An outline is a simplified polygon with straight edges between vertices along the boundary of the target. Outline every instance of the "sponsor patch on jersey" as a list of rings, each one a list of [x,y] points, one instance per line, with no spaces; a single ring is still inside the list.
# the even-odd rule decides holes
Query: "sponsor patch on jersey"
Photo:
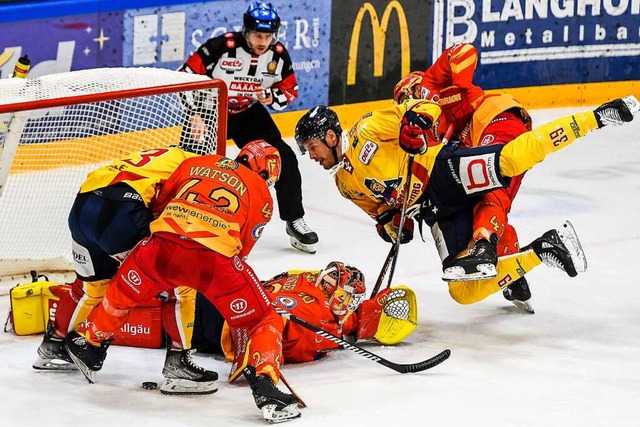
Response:
[[[222,169],[231,170],[237,170],[238,168],[238,164],[235,160],[227,158],[222,158],[216,162],[216,165]]]
[[[255,239],[253,240],[257,240],[260,238],[267,223],[260,223],[253,228],[252,233],[252,237]]]
[[[379,146],[372,141],[367,140],[361,149],[359,155],[359,159],[364,165],[368,165],[371,161],[375,154]]]
[[[240,71],[243,67],[244,63],[242,59],[240,58],[222,58],[220,61],[220,68],[226,71]]]
[[[501,187],[498,171],[496,169],[496,153],[487,153],[487,154],[464,157],[460,158],[459,171],[459,176],[461,180],[464,191],[469,194]]]
[[[267,74],[275,74],[277,67],[277,62],[275,61],[271,61],[266,65]]]
[[[235,80],[229,83],[229,90],[240,92],[249,92],[254,93],[261,84],[260,83],[240,81]]]
[[[350,161],[346,155],[343,155],[342,164],[342,168],[347,172],[350,174],[352,174],[354,170],[353,166]]]
[[[287,309],[292,309],[297,306],[297,301],[294,299],[289,297],[283,296],[277,296],[276,301],[281,305]]]
[[[482,140],[479,145],[482,146],[491,145],[495,140],[495,136],[492,134],[487,134]]]
[[[72,253],[74,261],[76,271],[83,276],[87,277],[95,275],[95,270],[92,262],[91,255],[88,249],[83,246],[72,240]]]

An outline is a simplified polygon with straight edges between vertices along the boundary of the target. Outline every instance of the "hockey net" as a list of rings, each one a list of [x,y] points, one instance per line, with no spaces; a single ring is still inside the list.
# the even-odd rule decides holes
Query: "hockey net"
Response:
[[[73,271],[70,234],[67,223],[67,218],[76,193],[90,171],[135,151],[174,145],[186,146],[200,154],[225,153],[227,114],[227,94],[224,82],[203,76],[161,69],[141,68],[103,68],[47,75],[32,79],[0,79],[0,282],[28,275],[33,270],[44,273]],[[207,125],[207,135],[197,142],[190,140],[188,128],[189,118],[197,112]]]

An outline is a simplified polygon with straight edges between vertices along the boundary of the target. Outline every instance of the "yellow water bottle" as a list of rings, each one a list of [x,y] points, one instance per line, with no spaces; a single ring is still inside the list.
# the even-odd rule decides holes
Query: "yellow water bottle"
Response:
[[[26,78],[28,73],[30,69],[30,60],[26,54],[18,59],[15,65],[14,70],[12,77],[22,78]]]

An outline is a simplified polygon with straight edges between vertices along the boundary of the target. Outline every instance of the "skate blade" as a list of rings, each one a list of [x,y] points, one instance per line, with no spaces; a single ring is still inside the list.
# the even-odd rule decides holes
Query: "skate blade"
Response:
[[[292,247],[306,253],[315,254],[316,252],[315,244],[313,244],[307,245],[300,242],[296,239],[294,237],[290,237],[290,242]]]
[[[161,394],[166,395],[202,395],[215,393],[218,389],[217,385],[215,381],[201,382],[197,382],[186,379],[169,378],[165,378],[160,387]]]
[[[285,422],[293,420],[301,417],[301,413],[296,402],[285,407],[280,410],[276,410],[276,404],[266,405],[262,408],[264,420],[269,424],[276,424]]]
[[[33,369],[47,371],[72,371],[78,369],[74,363],[70,362],[60,359],[45,359],[39,356],[33,363],[32,366]]]
[[[567,220],[562,225],[557,231],[562,241],[568,249],[575,268],[577,272],[585,272],[587,268],[587,259],[577,234],[571,222]]]
[[[466,281],[485,280],[495,278],[497,275],[496,267],[492,264],[479,264],[477,267],[478,272],[472,273],[465,273],[464,268],[455,266],[445,269],[443,273],[442,280],[449,282],[452,281]]]
[[[535,314],[535,312],[533,308],[527,301],[513,300],[510,302],[516,307],[530,314]]]
[[[83,374],[87,380],[90,384],[94,384],[95,382],[95,372],[89,368],[77,357],[71,352],[69,351],[68,353],[75,365]]]
[[[622,99],[625,103],[629,109],[632,114],[636,114],[636,113],[640,112],[640,103],[636,97],[632,95],[628,95]]]

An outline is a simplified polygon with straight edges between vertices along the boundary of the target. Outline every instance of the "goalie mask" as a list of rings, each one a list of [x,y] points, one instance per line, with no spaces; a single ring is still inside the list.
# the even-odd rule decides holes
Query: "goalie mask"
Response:
[[[328,264],[326,268],[319,273],[316,283],[316,285],[327,297],[327,304],[334,315],[340,324],[344,324],[351,314],[356,311],[364,299],[366,290],[364,276],[361,271],[354,267],[348,266],[341,262],[334,262]]]
[[[264,178],[269,188],[273,187],[280,177],[281,169],[281,160],[278,150],[263,140],[256,140],[248,143],[242,148],[236,158],[236,161],[246,166]]]

